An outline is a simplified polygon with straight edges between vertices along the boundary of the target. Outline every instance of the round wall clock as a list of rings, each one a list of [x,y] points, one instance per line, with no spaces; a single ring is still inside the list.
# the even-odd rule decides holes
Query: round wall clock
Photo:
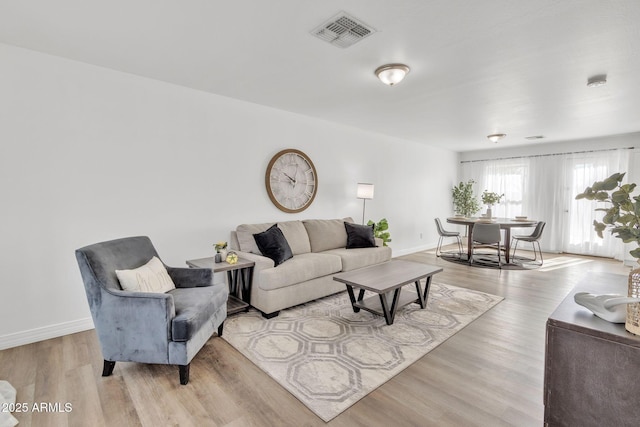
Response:
[[[316,169],[308,156],[299,150],[293,149],[286,149],[277,153],[270,161],[267,168],[265,178],[266,189],[271,200],[277,208],[288,213],[295,213],[303,211],[310,206],[317,192],[318,184]]]

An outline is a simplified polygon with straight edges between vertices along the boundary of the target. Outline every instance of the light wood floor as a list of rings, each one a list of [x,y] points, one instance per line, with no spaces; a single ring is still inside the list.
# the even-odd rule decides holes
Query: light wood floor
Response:
[[[626,275],[630,271],[619,262],[595,258],[589,263],[547,271],[504,271],[469,267],[446,262],[426,251],[401,258],[443,266],[444,271],[433,278],[435,282],[456,285],[503,296],[505,300],[444,343],[330,422],[329,426],[541,426],[543,417],[542,397],[546,319],[577,282],[591,271],[604,271]],[[95,332],[87,331],[37,343],[0,351],[0,379],[8,380],[17,390],[17,401],[28,403],[29,412],[14,414],[22,426],[269,426],[324,426],[323,422],[274,381],[221,339],[213,336],[191,363],[191,380],[187,386],[179,386],[177,367],[128,363],[117,363],[112,377],[101,378],[102,360]],[[32,405],[43,403],[72,404],[71,412],[31,412]]]

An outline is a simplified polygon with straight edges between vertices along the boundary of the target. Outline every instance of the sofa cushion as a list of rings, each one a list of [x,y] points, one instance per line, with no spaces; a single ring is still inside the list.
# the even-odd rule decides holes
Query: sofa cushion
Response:
[[[345,248],[347,241],[347,234],[344,226],[344,222],[354,222],[350,217],[345,219],[319,220],[302,220],[308,234],[312,252],[320,252],[337,248]]]
[[[255,234],[254,235],[257,245],[263,255],[273,260],[276,267],[289,259],[293,256],[291,249],[281,229],[274,224],[273,226],[263,232]]]
[[[277,224],[282,231],[289,245],[294,256],[303,253],[307,253],[311,251],[309,240],[306,229],[301,221],[285,221]],[[264,223],[262,224],[245,224],[239,225],[236,229],[236,234],[238,241],[240,251],[258,254],[260,255],[261,253],[255,241],[253,234],[263,232],[275,224],[273,223]]]
[[[225,285],[221,284],[219,285],[189,288],[177,288],[169,292],[173,296],[175,309],[176,314],[171,323],[172,341],[188,341],[200,330],[201,326],[211,318],[217,310],[226,307],[227,294]]]
[[[343,248],[335,249],[323,252],[322,254],[329,254],[341,257],[342,271],[348,271],[373,265],[388,261],[391,259],[391,248],[384,246],[379,246],[381,247],[349,249]]]
[[[168,273],[164,265],[157,257],[153,256],[147,263],[135,269],[121,270],[115,270],[116,275],[122,289],[128,291],[140,292],[163,293],[175,289],[175,285]]]
[[[236,235],[238,242],[239,250],[244,252],[257,254],[258,255],[262,255],[257,245],[254,237],[252,232],[244,231],[236,231]]]
[[[346,247],[347,249],[376,247],[376,244],[374,234],[374,225],[362,225],[344,222],[345,229],[347,233],[347,242]]]
[[[245,252],[254,253],[260,255],[262,255],[255,241],[254,234],[262,232],[266,230],[276,223],[249,224],[242,224],[236,227],[236,233],[240,251]]]
[[[294,256],[297,255],[311,252],[311,248],[308,234],[302,222],[303,221],[285,221],[277,224],[282,231],[289,245]]]
[[[342,266],[340,257],[336,255],[326,254],[307,253],[294,256],[294,257],[277,267],[269,268],[261,271],[259,286],[261,289],[270,290],[289,286],[309,280],[336,273],[341,271]]]

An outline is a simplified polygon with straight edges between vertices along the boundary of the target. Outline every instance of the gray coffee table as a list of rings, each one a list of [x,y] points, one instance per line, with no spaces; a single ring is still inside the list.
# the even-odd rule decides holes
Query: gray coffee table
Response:
[[[422,309],[426,308],[431,279],[433,275],[442,271],[442,267],[402,260],[394,260],[380,264],[347,272],[336,274],[333,279],[346,285],[353,309],[356,313],[363,309],[377,315],[383,315],[388,326],[393,323],[397,309],[414,302],[419,304]],[[415,292],[411,290],[401,294],[402,287],[411,283],[415,283]],[[364,299],[364,291],[370,291],[379,295]],[[420,279],[425,279],[424,291],[421,287]],[[359,289],[358,298],[354,295],[354,287]]]

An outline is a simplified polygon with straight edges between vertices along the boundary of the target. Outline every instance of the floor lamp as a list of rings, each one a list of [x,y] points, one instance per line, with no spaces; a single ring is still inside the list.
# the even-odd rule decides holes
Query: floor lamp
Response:
[[[364,226],[366,199],[373,199],[374,193],[374,184],[366,183],[358,183],[357,192],[357,198],[363,199],[363,210],[362,223]]]

